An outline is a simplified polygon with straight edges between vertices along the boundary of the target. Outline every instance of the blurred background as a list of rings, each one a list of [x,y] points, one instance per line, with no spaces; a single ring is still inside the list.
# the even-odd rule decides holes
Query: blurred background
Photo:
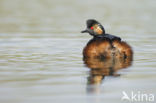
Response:
[[[106,102],[113,103],[121,103],[126,101],[121,101],[122,91],[129,93],[132,91],[136,92],[141,91],[141,93],[154,94],[156,93],[156,63],[156,28],[156,9],[156,0],[115,0],[98,0],[94,1],[88,0],[0,0],[0,67],[0,103],[32,103],[36,102],[41,103],[45,102],[48,103],[102,103]],[[96,87],[97,90],[91,95],[87,93],[87,79],[90,69],[84,66],[82,59],[82,50],[91,37],[87,34],[81,34],[80,31],[86,28],[86,20],[92,18],[97,20],[102,23],[107,33],[110,33],[121,37],[125,41],[126,41],[133,47],[134,53],[134,58],[133,65],[126,69],[119,71],[120,77],[106,77],[102,84],[98,87]]]

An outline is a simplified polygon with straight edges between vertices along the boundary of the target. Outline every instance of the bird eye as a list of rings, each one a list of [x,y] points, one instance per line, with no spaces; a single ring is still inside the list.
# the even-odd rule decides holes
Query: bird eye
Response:
[[[93,30],[93,27],[89,28]]]

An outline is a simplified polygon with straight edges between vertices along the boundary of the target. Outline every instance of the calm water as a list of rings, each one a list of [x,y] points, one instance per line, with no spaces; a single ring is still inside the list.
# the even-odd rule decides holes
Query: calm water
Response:
[[[76,0],[78,1],[70,0],[4,0],[0,0],[0,68],[0,103],[106,103],[125,103],[129,101],[121,101],[122,93],[124,90],[129,96],[132,91],[138,94],[151,94],[156,95],[156,28],[156,20],[155,22],[156,14],[156,0],[120,0],[116,1],[112,0],[98,0],[94,1],[88,0]],[[92,88],[96,89],[91,95],[87,91],[88,86],[87,83],[87,79],[89,75],[90,69],[84,66],[82,59],[82,49],[91,38],[88,34],[82,34],[79,32],[85,28],[85,21],[90,18],[95,18],[103,24],[107,32],[108,32],[121,37],[133,47],[134,53],[134,58],[133,65],[129,68],[118,71],[119,77],[106,76],[101,85],[96,85]]]

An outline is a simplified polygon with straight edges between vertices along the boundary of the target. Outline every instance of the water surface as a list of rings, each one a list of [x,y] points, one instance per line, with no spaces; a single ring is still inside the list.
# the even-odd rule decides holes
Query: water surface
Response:
[[[16,0],[12,1],[8,0],[0,0],[0,67],[0,103],[35,103],[33,102],[41,103],[45,102],[48,103],[102,103],[106,102],[113,103],[124,103],[129,101],[121,101],[122,93],[124,91],[129,94],[133,91],[137,94],[139,92],[149,94],[156,94],[156,44],[156,29],[155,31],[156,24],[155,20],[156,16],[155,9],[156,11],[156,0],[140,0],[142,1],[130,0],[125,1],[121,0],[116,1],[110,0],[99,0],[95,1],[85,0],[79,0],[77,1],[69,0]],[[82,49],[91,38],[88,34],[82,34],[79,32],[85,28],[85,21],[91,18],[97,19],[103,24],[107,32],[119,36],[133,47],[134,55],[133,65],[131,67],[124,69],[118,71],[119,77],[106,76],[101,85],[96,86],[96,90],[93,94],[88,94],[87,89],[87,81],[90,71],[83,63],[82,58]]]

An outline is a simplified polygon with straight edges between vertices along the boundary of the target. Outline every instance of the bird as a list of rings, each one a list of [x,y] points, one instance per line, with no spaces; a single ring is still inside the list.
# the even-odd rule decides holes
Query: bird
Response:
[[[87,58],[98,58],[102,60],[108,59],[113,58],[111,59],[122,58],[124,59],[129,58],[133,59],[133,51],[130,45],[124,41],[122,41],[120,37],[106,33],[104,28],[97,20],[93,19],[88,19],[86,23],[87,27],[85,30],[81,31],[81,33],[88,33],[93,37],[87,44],[83,50],[83,60],[85,60]]]
[[[94,19],[88,19],[86,22],[86,26],[88,27],[84,30],[80,32],[83,33],[89,33],[93,38],[90,39],[84,48],[82,53],[83,55],[83,59],[84,63],[87,67],[91,68],[91,70],[89,74],[88,81],[89,84],[100,84],[106,75],[107,76],[119,76],[117,73],[118,70],[131,66],[133,58],[133,51],[131,46],[120,38],[120,37],[110,34],[106,33],[104,28],[101,23]]]

